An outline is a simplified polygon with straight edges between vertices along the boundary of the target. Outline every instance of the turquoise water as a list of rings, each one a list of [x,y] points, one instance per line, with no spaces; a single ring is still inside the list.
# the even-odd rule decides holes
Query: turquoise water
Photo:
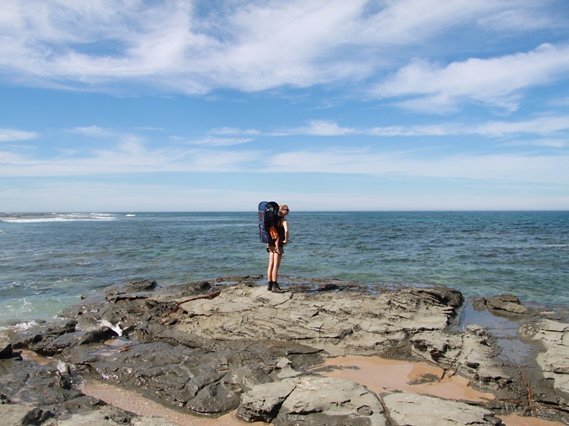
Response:
[[[514,293],[526,303],[569,307],[569,212],[328,212],[324,213],[292,212],[289,218],[292,242],[286,249],[280,274],[298,278],[335,278],[353,280],[370,285],[443,285],[460,289],[466,296]],[[43,319],[52,317],[65,306],[98,289],[130,280],[144,278],[157,280],[163,286],[219,276],[264,274],[266,269],[266,252],[258,237],[256,212],[243,213],[141,213],[0,215],[0,325],[16,320]]]

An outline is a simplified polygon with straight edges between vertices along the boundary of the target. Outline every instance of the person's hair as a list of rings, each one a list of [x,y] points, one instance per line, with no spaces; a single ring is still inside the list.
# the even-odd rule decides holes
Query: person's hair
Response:
[[[279,211],[282,211],[286,209],[287,210],[289,210],[288,205],[284,204],[282,206],[281,204]]]

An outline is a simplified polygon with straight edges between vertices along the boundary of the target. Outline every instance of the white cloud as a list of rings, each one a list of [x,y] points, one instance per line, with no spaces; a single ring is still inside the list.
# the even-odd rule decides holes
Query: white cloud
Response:
[[[223,127],[221,128],[212,129],[209,133],[217,135],[244,135],[253,136],[260,135],[261,131],[257,129],[242,129],[231,127]]]
[[[98,126],[93,125],[91,126],[76,127],[70,130],[70,132],[90,137],[102,137],[107,138],[116,136],[117,132],[115,130]]]
[[[339,126],[337,123],[331,121],[321,120],[315,120],[309,122],[307,127],[298,130],[298,134],[304,134],[318,136],[342,136],[349,135],[355,133],[354,129]]]
[[[218,149],[169,147],[161,148],[149,148],[136,137],[123,137],[116,147],[80,153],[74,152],[62,156],[49,158],[37,158],[32,156],[0,151],[0,177],[9,177],[73,176],[120,175],[140,173],[145,174],[163,172],[239,172],[249,170],[251,164],[258,163],[261,153],[253,151],[239,151]]]
[[[450,136],[473,135],[488,137],[498,137],[522,135],[552,135],[569,131],[569,116],[563,115],[544,115],[521,120],[500,120],[481,122],[477,124],[468,124],[455,121],[420,125],[364,127],[347,127],[330,120],[310,120],[303,126],[286,129],[263,131],[256,129],[249,129],[243,130],[236,128],[213,129],[208,133],[225,135],[276,137],[289,136],[339,136],[362,135],[382,137],[411,137],[432,136],[437,137]]]
[[[514,121],[488,121],[477,124],[451,123],[444,123],[425,125],[397,126],[379,127],[368,129],[359,129],[355,133],[387,137],[410,136],[448,136],[475,135],[487,137],[497,137],[532,134],[537,135],[547,135],[569,131],[569,116],[557,115],[543,116]]]
[[[14,129],[10,129],[0,128],[0,142],[7,142],[28,140],[35,139],[39,137],[38,133],[34,132]]]
[[[193,145],[215,147],[224,147],[240,145],[248,143],[255,139],[249,138],[227,137],[208,136],[198,139],[189,139],[181,137],[172,138],[178,142],[184,143],[188,145]]]
[[[137,0],[93,0],[79,3],[62,0],[5,0],[0,20],[0,71],[8,78],[21,84],[42,85],[82,89],[111,90],[121,83],[141,83],[154,89],[186,93],[205,93],[216,88],[231,88],[247,91],[255,91],[290,85],[300,87],[336,82],[362,81],[400,56],[399,47],[427,43],[434,37],[466,24],[481,30],[485,27],[499,28],[488,20],[501,14],[514,26],[522,27],[535,12],[535,7],[525,1],[482,2],[475,0],[448,0],[442,8],[439,0],[404,0],[375,3],[364,0],[304,0],[255,2],[233,0],[204,6],[193,2],[165,1],[156,3]],[[435,85],[426,94],[410,87],[386,96],[420,93],[444,101],[446,95],[454,99],[462,94],[452,87],[446,90]],[[430,64],[413,64],[400,72],[394,80],[405,78],[415,67],[420,74],[437,75],[444,71]],[[501,105],[513,107],[516,101],[506,93],[497,92]],[[539,24],[544,27],[555,18],[541,10]],[[464,66],[452,65],[445,73],[464,75]],[[466,68],[481,66],[469,62]],[[415,103],[426,99],[413,99]]]
[[[440,0],[400,0],[385,2],[385,6],[382,10],[367,17],[359,29],[359,38],[384,45],[413,43],[419,41],[423,41],[452,28],[463,26],[467,24],[475,24],[498,14],[513,10],[521,17],[530,16],[527,11],[533,9],[524,1],[513,1],[491,2],[464,0],[450,0],[441,5]]]
[[[550,148],[559,148],[557,149],[569,148],[569,139],[561,139],[548,138],[544,139],[527,140],[519,141],[515,141],[508,143],[508,145],[517,146],[534,146]]]
[[[524,90],[536,86],[545,85],[561,78],[566,78],[569,71],[569,46],[540,45],[536,50],[525,53],[520,53],[489,59],[471,59],[461,62],[454,62],[446,66],[441,66],[425,61],[417,61],[400,69],[390,78],[378,84],[374,91],[375,95],[382,98],[404,98],[397,103],[404,107],[435,113],[452,110],[463,102],[477,102],[501,108],[510,111],[516,110]]]

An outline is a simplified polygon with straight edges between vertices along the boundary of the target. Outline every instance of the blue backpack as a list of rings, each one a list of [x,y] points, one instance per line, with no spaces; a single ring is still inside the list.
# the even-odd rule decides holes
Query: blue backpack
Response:
[[[276,202],[272,201],[261,201],[258,206],[258,217],[259,235],[261,242],[265,243],[269,243],[271,240],[269,233],[269,229],[273,226],[278,226],[279,216],[279,206]]]

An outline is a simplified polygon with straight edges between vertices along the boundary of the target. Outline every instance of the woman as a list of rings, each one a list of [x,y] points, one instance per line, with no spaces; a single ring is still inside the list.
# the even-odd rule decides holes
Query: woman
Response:
[[[267,276],[268,282],[268,290],[276,293],[280,293],[283,291],[278,284],[278,273],[284,248],[288,241],[289,237],[289,229],[286,217],[289,213],[289,209],[287,205],[282,205],[279,210],[279,216],[277,224],[277,228],[278,234],[277,238],[272,238],[268,244],[267,250],[269,255],[268,262]]]

